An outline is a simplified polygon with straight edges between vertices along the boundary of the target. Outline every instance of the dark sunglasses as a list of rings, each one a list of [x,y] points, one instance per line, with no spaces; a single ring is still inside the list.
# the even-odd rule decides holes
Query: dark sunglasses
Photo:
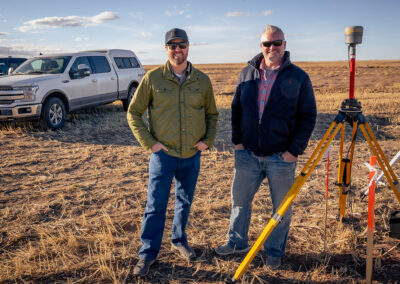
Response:
[[[277,47],[281,46],[283,42],[283,40],[277,40],[273,41],[268,41],[262,42],[262,45],[265,47],[271,47],[271,45],[273,45]]]
[[[187,47],[187,43],[168,43],[167,46],[168,46],[170,50],[174,50],[179,46],[180,49],[186,49]]]

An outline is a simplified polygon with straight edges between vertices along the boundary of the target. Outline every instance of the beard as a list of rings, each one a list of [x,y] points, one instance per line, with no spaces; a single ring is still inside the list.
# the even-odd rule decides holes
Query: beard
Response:
[[[187,52],[186,54],[183,52],[175,52],[170,58],[170,59],[174,64],[179,65],[180,65],[186,62],[187,58]]]

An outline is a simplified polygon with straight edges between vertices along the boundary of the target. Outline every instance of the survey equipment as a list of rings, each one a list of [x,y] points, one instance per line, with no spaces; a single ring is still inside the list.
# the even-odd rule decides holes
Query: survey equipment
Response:
[[[400,203],[400,185],[398,180],[386,158],[373,133],[370,126],[362,112],[361,103],[354,96],[355,63],[356,55],[356,45],[362,43],[363,27],[359,26],[345,27],[345,41],[349,46],[350,74],[350,79],[349,98],[343,101],[337,115],[320,141],[286,195],[283,200],[242,262],[233,277],[226,279],[226,283],[235,283],[244,273],[273,230],[282,218],[305,182],[321,159],[338,132],[341,131],[339,155],[339,168],[337,185],[339,188],[339,212],[338,217],[341,220],[345,213],[347,195],[349,191],[351,182],[351,171],[357,130],[360,129],[377,161],[397,199]],[[343,151],[345,128],[346,123],[352,127],[351,144],[345,158],[343,156]]]

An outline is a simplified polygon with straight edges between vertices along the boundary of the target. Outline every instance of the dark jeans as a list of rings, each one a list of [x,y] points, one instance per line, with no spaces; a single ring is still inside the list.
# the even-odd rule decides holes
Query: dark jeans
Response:
[[[174,245],[178,246],[187,245],[187,236],[185,232],[199,172],[201,152],[200,151],[190,158],[180,158],[169,156],[161,150],[156,153],[152,153],[150,158],[149,173],[149,179],[146,208],[142,222],[141,238],[142,246],[139,252],[139,258],[151,260],[156,258],[160,249],[165,224],[166,212],[172,181],[175,177],[175,206],[171,240]]]

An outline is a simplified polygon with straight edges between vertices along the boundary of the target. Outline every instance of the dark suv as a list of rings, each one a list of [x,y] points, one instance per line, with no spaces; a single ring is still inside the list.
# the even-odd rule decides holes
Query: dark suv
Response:
[[[21,64],[28,59],[24,58],[20,58],[6,57],[4,58],[0,58],[0,76],[3,75],[8,75],[8,72],[11,67],[13,71],[14,70]]]

